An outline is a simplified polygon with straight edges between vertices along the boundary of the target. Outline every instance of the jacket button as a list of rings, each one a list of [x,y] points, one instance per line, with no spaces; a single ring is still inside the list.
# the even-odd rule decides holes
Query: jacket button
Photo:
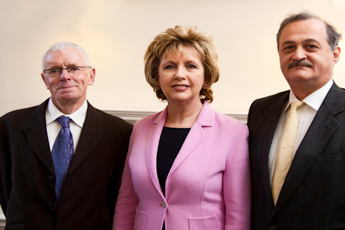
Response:
[[[57,209],[57,204],[56,203],[52,203],[50,206],[51,210],[53,210],[53,211]]]
[[[49,183],[53,183],[54,181],[54,177],[52,176],[50,176],[48,177]]]
[[[164,208],[166,208],[166,203],[164,202],[162,202],[161,206]]]
[[[276,230],[276,226],[275,225],[271,225],[270,228],[270,230]]]

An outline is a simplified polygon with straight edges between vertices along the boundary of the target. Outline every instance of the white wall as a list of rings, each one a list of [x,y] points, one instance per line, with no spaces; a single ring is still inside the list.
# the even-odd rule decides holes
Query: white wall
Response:
[[[41,79],[41,57],[48,47],[57,41],[71,41],[81,45],[89,52],[92,64],[96,69],[96,83],[89,88],[88,99],[93,105],[102,109],[113,109],[159,111],[166,106],[158,100],[145,80],[143,72],[143,55],[148,45],[158,33],[176,25],[197,25],[199,29],[213,35],[218,54],[221,73],[220,81],[214,85],[215,99],[212,105],[216,110],[226,113],[247,113],[252,100],[289,88],[280,71],[275,39],[278,26],[287,14],[301,11],[306,9],[319,15],[334,25],[345,35],[345,0],[339,0],[189,0],[67,0],[54,1],[49,0],[0,0],[0,68],[1,72],[0,95],[0,116],[12,110],[38,104],[50,95]],[[336,65],[334,78],[339,86],[345,86],[345,57],[341,57],[340,62]]]

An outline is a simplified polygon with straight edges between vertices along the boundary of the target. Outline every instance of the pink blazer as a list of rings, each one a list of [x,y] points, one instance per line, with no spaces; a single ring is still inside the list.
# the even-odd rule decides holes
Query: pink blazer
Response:
[[[171,168],[166,180],[166,197],[162,193],[157,174],[156,164],[158,144],[167,114],[167,108],[161,112],[142,119],[135,124],[130,141],[129,151],[122,179],[122,183],[115,210],[113,230],[161,230],[164,220],[166,230],[199,230],[250,229],[251,190],[250,183],[250,171],[248,151],[248,131],[247,126],[236,120],[223,114],[216,112],[205,102],[197,119],[192,127]]]

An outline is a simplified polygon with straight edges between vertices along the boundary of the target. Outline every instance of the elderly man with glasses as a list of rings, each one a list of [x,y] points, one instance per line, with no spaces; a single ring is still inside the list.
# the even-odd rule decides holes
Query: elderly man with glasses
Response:
[[[93,85],[95,78],[95,69],[91,67],[88,55],[83,48],[73,43],[61,42],[53,45],[43,56],[42,65],[43,72],[41,76],[52,96],[39,106],[19,110],[7,114],[0,118],[0,203],[6,217],[6,229],[42,229],[46,230],[61,229],[93,229],[111,229],[113,213],[129,141],[132,125],[116,117],[107,114],[93,107],[86,99],[87,87]]]

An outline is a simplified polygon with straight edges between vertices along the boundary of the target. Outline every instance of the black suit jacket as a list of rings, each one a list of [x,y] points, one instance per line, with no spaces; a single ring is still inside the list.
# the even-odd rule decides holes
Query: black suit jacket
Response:
[[[113,215],[130,136],[132,125],[116,117],[107,114],[94,108],[89,103],[86,117],[77,148],[64,183],[62,191],[61,202],[58,206],[55,191],[55,172],[48,141],[46,128],[45,113],[48,100],[39,106],[20,110],[9,113],[0,118],[0,202],[6,217],[6,229],[10,230],[29,229],[40,229],[44,230],[61,229],[72,230],[81,229],[104,230],[111,229]]]
[[[279,196],[276,206],[274,208],[269,177],[268,157],[273,136],[282,111],[290,96],[288,91],[254,101],[249,111],[248,124],[250,133],[249,142],[252,172],[253,203],[252,216],[252,229],[264,230],[269,229],[287,230],[300,229],[345,229],[345,114],[344,110],[345,102],[345,92],[334,83],[318,111],[296,153]]]

